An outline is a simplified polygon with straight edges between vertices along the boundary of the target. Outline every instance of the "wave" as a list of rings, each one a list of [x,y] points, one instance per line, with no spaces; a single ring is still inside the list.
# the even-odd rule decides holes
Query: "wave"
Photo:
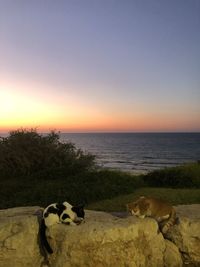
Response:
[[[139,133],[136,134],[132,133],[127,134],[119,133],[121,134],[114,133],[110,134],[106,133],[102,134],[96,134],[62,134],[62,140],[65,141],[65,140],[73,142],[77,147],[96,155],[96,160],[99,165],[107,168],[115,168],[123,170],[131,170],[135,169],[140,170],[149,170],[153,169],[179,165],[188,162],[200,160],[200,133],[186,133],[188,134],[180,133],[165,133],[160,134],[156,133],[147,134]]]

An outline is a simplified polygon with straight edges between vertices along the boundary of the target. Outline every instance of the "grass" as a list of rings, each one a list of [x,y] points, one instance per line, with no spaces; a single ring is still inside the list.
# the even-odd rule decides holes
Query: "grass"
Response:
[[[136,199],[140,196],[152,196],[164,199],[164,200],[168,201],[174,205],[187,204],[196,204],[200,203],[200,189],[182,189],[160,188],[148,188],[144,187],[146,188],[141,188],[137,189],[134,193],[123,195],[118,196],[111,199],[107,199],[92,203],[87,206],[87,209],[103,211],[125,211],[126,209],[126,204]]]
[[[23,206],[34,205],[45,206],[50,203],[62,201],[66,200],[74,204],[79,203],[85,203],[87,208],[91,209],[109,211],[121,211],[125,210],[125,204],[132,201],[139,196],[143,195],[159,197],[168,201],[175,205],[182,204],[200,203],[200,188],[197,186],[193,188],[182,188],[158,187],[150,186],[144,178],[148,177],[144,175],[136,176],[122,172],[106,170],[101,170],[77,176],[71,176],[64,178],[51,179],[25,178],[0,179],[0,209],[18,206]],[[174,171],[177,178],[177,169],[180,169],[183,174],[185,168],[193,170],[193,166],[195,171],[188,172],[188,180],[195,175],[198,179],[198,171],[200,174],[200,163],[193,164],[170,168],[170,172]],[[153,172],[149,175],[151,179],[162,179],[169,172],[168,168],[162,170]],[[170,180],[172,175],[170,174]]]
[[[76,176],[69,176],[65,178],[50,179],[24,178],[0,179],[0,209],[18,206],[36,205],[45,206],[50,203],[64,201],[66,200],[75,204],[78,203],[84,203],[88,204],[97,201],[107,198],[112,198],[122,194],[127,194],[133,192],[134,189],[142,186],[144,181],[138,176],[134,176],[121,172],[102,170]]]

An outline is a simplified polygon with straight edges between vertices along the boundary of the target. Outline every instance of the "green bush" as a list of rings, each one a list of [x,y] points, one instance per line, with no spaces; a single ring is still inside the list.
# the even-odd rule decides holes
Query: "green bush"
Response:
[[[59,140],[59,134],[53,131],[46,135],[39,134],[35,129],[27,130],[22,129],[20,130],[12,131],[8,137],[0,139],[0,172],[1,178],[34,177],[45,179],[45,178],[50,179],[75,175],[92,170],[95,166],[95,156],[88,154],[84,154],[82,150],[78,149],[71,143],[61,143]]]
[[[68,201],[72,203],[83,203],[87,204],[104,199],[109,199],[119,195],[133,192],[139,187],[143,186],[142,180],[139,176],[134,176],[121,172],[105,170],[97,170],[95,171],[87,172],[74,176],[67,176],[66,178],[48,179],[43,179],[33,178],[27,180],[27,177],[21,178],[15,178],[0,180],[0,209],[9,207],[33,205],[45,206],[51,203],[63,201]]]
[[[105,199],[111,199],[118,196],[133,193],[139,188],[145,187],[192,188],[200,188],[200,164],[196,163],[188,164],[181,166],[154,171],[145,175],[140,176],[129,174],[124,172],[101,169],[97,169],[95,163],[95,156],[85,153],[81,150],[76,148],[72,143],[63,143],[59,141],[59,134],[54,132],[44,135],[38,134],[36,130],[22,130],[12,131],[9,136],[5,138],[0,138],[0,208],[5,208],[17,206],[36,205],[45,206],[50,203],[58,201],[68,201],[72,203],[76,203],[83,202],[87,204]]]
[[[175,167],[158,170],[151,172],[145,175],[144,175],[143,179],[147,186],[160,187],[181,188],[200,188],[200,165],[197,161],[197,163],[192,163],[179,166]]]
[[[59,134],[54,132],[46,135],[38,134],[36,130],[18,130],[10,133],[9,136],[0,140],[0,193],[1,197],[0,204],[0,208],[4,208],[16,206],[33,205],[39,205],[44,206],[53,202],[66,200],[73,203],[83,202],[88,203],[102,199],[115,197],[115,196],[132,192],[137,188],[143,185],[143,181],[140,177],[127,174],[123,172],[105,170],[96,168],[94,155],[89,154],[85,154],[80,149],[76,149],[74,145],[70,143],[61,143],[59,140]]]

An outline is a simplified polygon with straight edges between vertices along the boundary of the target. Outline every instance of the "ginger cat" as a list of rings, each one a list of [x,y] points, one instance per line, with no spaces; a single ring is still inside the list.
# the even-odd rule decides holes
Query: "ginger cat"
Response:
[[[176,212],[172,205],[162,200],[155,198],[151,197],[147,197],[141,196],[140,198],[133,202],[127,204],[127,208],[130,213],[140,218],[151,217],[155,219],[158,223],[160,231],[164,234],[168,231],[170,227],[174,225],[176,222]]]

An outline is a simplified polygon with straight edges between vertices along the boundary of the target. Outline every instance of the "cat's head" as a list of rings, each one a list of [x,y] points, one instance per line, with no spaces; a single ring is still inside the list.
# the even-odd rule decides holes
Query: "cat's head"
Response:
[[[146,197],[143,196],[141,197],[135,201],[127,204],[126,207],[127,207],[127,211],[131,213],[132,215],[139,216],[146,214],[147,211],[149,207],[149,203],[147,202]]]
[[[64,223],[67,222],[72,222],[76,224],[79,224],[84,221],[85,214],[84,210],[84,206],[82,205],[73,206],[68,203],[69,202],[65,202],[62,204],[66,207],[62,214],[61,219]]]
[[[82,205],[77,205],[79,206],[74,206],[72,207],[72,211],[74,212],[76,217],[75,218],[74,222],[78,224],[79,224],[84,221],[85,215],[84,206]]]

